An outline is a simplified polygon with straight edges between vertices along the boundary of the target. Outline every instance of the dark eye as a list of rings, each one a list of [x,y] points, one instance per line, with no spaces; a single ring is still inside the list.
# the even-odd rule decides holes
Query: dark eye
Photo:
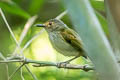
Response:
[[[49,25],[52,25],[52,22],[49,22]]]

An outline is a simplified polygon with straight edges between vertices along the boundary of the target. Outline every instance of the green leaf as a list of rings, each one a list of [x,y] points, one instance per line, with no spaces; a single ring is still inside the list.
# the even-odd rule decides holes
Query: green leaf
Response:
[[[107,21],[100,13],[96,11],[96,15],[97,17],[98,18],[103,30],[107,36],[109,35],[108,24],[107,26]]]
[[[27,12],[22,9],[16,4],[15,3],[10,1],[11,2],[2,2],[1,0],[0,5],[0,7],[4,10],[15,15],[21,16],[22,17],[28,19],[30,16]]]
[[[91,4],[93,8],[99,11],[105,11],[104,6],[104,1],[102,1],[90,0]]]
[[[107,22],[106,18],[99,12],[103,12],[101,13],[105,12],[104,3],[104,1],[103,0],[101,1],[94,0],[90,0],[92,6],[95,10],[97,18],[98,16],[99,22],[100,22],[104,32],[105,32],[106,36],[107,35],[109,34]]]

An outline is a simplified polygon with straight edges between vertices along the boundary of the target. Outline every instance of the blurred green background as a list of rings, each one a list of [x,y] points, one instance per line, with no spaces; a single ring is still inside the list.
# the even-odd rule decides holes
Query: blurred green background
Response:
[[[0,0],[0,6],[4,12],[5,15],[9,24],[13,31],[18,41],[25,24],[29,18],[35,15],[38,15],[38,17],[34,24],[38,23],[42,23],[57,16],[65,10],[63,5],[61,1],[59,0]],[[43,67],[39,68],[33,67],[30,63],[29,66],[33,73],[37,76],[38,80],[94,80],[96,79],[96,75],[94,71],[84,72],[86,71],[78,70],[74,70],[60,69],[53,67]],[[28,58],[36,60],[44,61],[48,61],[57,62],[64,61],[70,59],[67,57],[65,57],[54,50],[51,45],[49,41],[47,33],[44,31],[38,38],[33,41],[30,45],[24,52],[25,56]],[[1,16],[0,17],[0,52],[5,56],[7,56],[11,54],[14,50],[16,46],[16,45],[5,24]],[[96,15],[97,15],[104,30],[106,34],[107,35],[108,35],[108,31],[106,27],[107,24],[106,24],[104,12],[104,5],[103,1],[90,0],[93,7],[96,11]],[[28,32],[26,36],[21,45],[22,48],[28,40],[29,40],[43,28],[38,28],[33,26]],[[0,64],[0,80],[3,80],[6,76],[5,69],[3,64]],[[23,66],[23,75],[25,79],[26,80],[33,80],[33,79],[26,69]],[[12,63],[14,64],[9,64],[9,74],[10,76],[15,69],[15,68],[19,66],[19,64],[17,63]],[[65,15],[62,19],[69,27],[73,28],[73,27],[68,15]],[[75,60],[71,63],[83,64],[87,63],[81,58],[80,58]],[[21,72],[17,72],[14,76],[12,80],[21,80],[20,73]]]

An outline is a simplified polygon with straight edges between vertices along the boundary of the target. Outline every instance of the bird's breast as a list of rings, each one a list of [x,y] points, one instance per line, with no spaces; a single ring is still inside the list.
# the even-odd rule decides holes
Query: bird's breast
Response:
[[[54,49],[58,52],[66,56],[77,56],[80,52],[71,45],[64,40],[60,33],[56,32],[54,33],[49,33],[49,38]]]

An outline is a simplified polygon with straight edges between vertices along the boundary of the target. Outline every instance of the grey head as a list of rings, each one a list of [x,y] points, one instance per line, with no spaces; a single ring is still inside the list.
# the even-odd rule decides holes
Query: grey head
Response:
[[[38,24],[35,26],[40,27],[44,27],[48,33],[49,32],[60,31],[68,27],[60,20],[56,19],[51,19],[49,20],[43,24]]]

